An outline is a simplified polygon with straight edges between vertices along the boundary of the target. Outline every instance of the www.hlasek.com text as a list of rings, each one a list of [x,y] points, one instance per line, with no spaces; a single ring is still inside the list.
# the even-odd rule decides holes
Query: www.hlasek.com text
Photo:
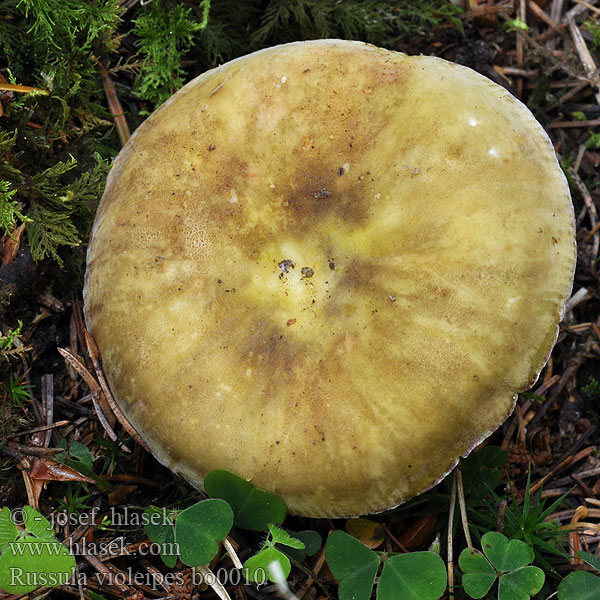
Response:
[[[135,554],[146,556],[179,556],[179,547],[177,543],[142,543],[136,546],[134,551],[130,551],[127,547],[124,538],[120,537],[109,541],[89,542],[84,538],[76,542],[69,541],[64,545],[58,542],[52,542],[33,544],[25,544],[14,542],[9,544],[12,554],[18,556],[41,556],[45,554],[52,556],[60,555],[66,546],[72,556],[93,555],[101,559],[108,557]]]

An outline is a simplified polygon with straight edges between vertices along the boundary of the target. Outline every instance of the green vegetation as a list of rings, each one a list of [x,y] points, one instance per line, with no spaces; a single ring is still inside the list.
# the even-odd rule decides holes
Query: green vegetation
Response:
[[[141,14],[135,21],[133,32],[137,39],[139,52],[143,57],[141,68],[134,85],[134,91],[137,96],[157,104],[162,103],[183,85],[185,73],[181,63],[185,55],[193,45],[196,33],[205,28],[208,21],[209,0],[204,0],[200,3],[203,12],[202,21],[197,23],[193,18],[191,9],[178,4],[168,6],[162,2],[152,2],[147,11]]]
[[[74,514],[78,514],[90,508],[90,506],[87,502],[91,497],[91,493],[85,493],[88,491],[84,483],[67,483],[63,498],[59,500],[57,510],[62,511],[69,515]]]
[[[62,248],[76,248],[89,231],[96,203],[103,189],[108,164],[104,159],[114,154],[118,147],[103,144],[110,127],[109,114],[104,107],[102,86],[93,57],[107,54],[113,47],[111,38],[119,21],[117,0],[101,0],[92,3],[79,0],[9,0],[0,6],[0,39],[4,52],[1,67],[5,68],[12,86],[23,86],[2,99],[3,114],[0,135],[0,225],[4,233],[11,233],[19,222],[25,223],[32,256],[36,262],[50,256],[61,266],[65,263]]]
[[[600,395],[600,381],[594,376],[590,375],[586,384],[582,386],[581,390],[592,400],[597,399]]]
[[[208,566],[224,548],[235,560],[239,560],[226,537],[248,541],[247,533],[264,533],[258,548],[250,542],[253,552],[241,567],[245,581],[263,583],[268,580],[284,584],[293,564],[299,564],[323,546],[320,534],[311,530],[294,533],[275,523],[286,523],[286,510],[279,498],[226,471],[219,470],[207,475],[208,489],[227,498],[213,497],[199,501],[183,509],[151,506],[141,515],[145,533],[156,546],[166,567],[174,568],[178,559],[205,574],[210,572]],[[495,523],[479,537],[482,551],[471,547],[463,548],[458,561],[458,581],[454,585],[455,598],[511,600],[515,598],[526,600],[542,591],[548,571],[531,563],[543,563],[549,555],[557,555],[566,542],[566,531],[546,522],[563,497],[546,507],[543,501],[532,499],[528,485],[524,499],[500,497],[494,491],[501,483],[500,463],[504,453],[497,448],[489,447],[466,460],[463,470],[470,487],[465,487],[468,514],[487,501],[486,519]],[[375,587],[378,600],[390,600],[401,597],[411,600],[439,600],[446,591],[448,582],[439,542],[434,542],[428,551],[402,552],[373,550],[355,537],[337,528],[329,533],[324,547],[326,563],[338,583],[339,600],[369,600]],[[0,586],[12,593],[25,593],[25,588],[12,586],[6,580],[5,565],[14,566],[22,548],[10,545],[16,541],[21,545],[51,543],[58,563],[43,563],[32,549],[35,560],[27,567],[41,572],[51,568],[65,574],[72,564],[67,551],[60,548],[47,520],[27,505],[21,512],[28,524],[20,530],[6,507],[0,514]],[[600,576],[579,571],[569,574],[558,586],[558,600],[590,600],[600,587]],[[56,458],[93,477],[93,454],[82,444],[74,442]],[[68,484],[58,508],[69,515],[87,509],[90,496],[83,484]],[[503,533],[494,531],[502,504],[506,507]],[[581,551],[581,558],[600,571],[597,557]],[[553,532],[554,546],[546,544],[542,532],[547,525]],[[434,493],[426,493],[427,501],[435,504]],[[106,516],[97,528],[104,531],[107,523]],[[481,530],[481,525],[472,524],[475,532]],[[550,567],[551,577],[557,577],[556,571]],[[360,528],[352,528],[362,537]],[[455,534],[455,547],[460,545]]]
[[[41,586],[54,587],[68,582],[75,567],[75,558],[70,554],[68,549],[56,539],[51,523],[37,511],[28,505],[21,510],[11,512],[7,507],[3,507],[0,514],[0,588],[14,594],[25,594]],[[22,530],[16,525],[22,525]]]
[[[594,600],[600,596],[600,576],[590,572],[581,570],[568,574],[558,587],[558,600]],[[594,569],[595,573],[600,573],[600,558],[592,553],[580,551],[576,554]]]
[[[20,377],[15,377],[11,372],[8,379],[2,386],[9,402],[15,406],[21,406],[23,402],[27,402],[31,400],[31,394],[24,375]]]
[[[21,335],[23,327],[23,322],[20,320],[17,321],[17,327],[8,331],[6,335],[0,334],[0,361],[3,360],[8,362],[13,358],[20,357],[22,358],[28,349],[22,344],[17,343],[20,335]]]
[[[479,533],[492,530],[498,525],[498,509],[505,500],[506,506],[503,518],[503,533],[512,540],[522,540],[534,552],[536,563],[550,573],[555,573],[554,564],[563,563],[569,558],[562,546],[566,533],[559,525],[548,518],[563,504],[568,492],[548,505],[547,499],[542,498],[541,490],[536,497],[530,493],[530,481],[528,477],[523,499],[517,499],[513,490],[511,501],[500,497],[493,491],[483,499],[485,508],[475,514],[471,511],[473,522]]]
[[[515,598],[522,598],[526,600],[540,591],[544,583],[545,577],[542,570],[529,564],[534,560],[534,553],[531,547],[519,540],[515,539],[508,540],[503,534],[495,532],[488,532],[482,536],[482,543],[483,553],[471,548],[464,549],[460,556],[459,561],[460,568],[463,572],[463,587],[468,596],[475,599],[484,598],[498,578],[498,600],[511,600]]]
[[[259,582],[263,581],[265,577],[271,581],[277,582],[286,580],[290,573],[291,569],[291,564],[288,556],[275,547],[276,544],[292,549],[301,551],[305,549],[305,544],[301,540],[291,536],[289,533],[273,524],[268,524],[268,535],[260,551],[254,556],[248,559],[244,564],[244,570],[246,577],[249,581]],[[272,566],[275,562],[275,568]]]
[[[371,596],[375,579],[382,563],[383,567],[377,588],[377,599],[382,600],[391,600],[401,597],[410,600],[438,600],[445,593],[447,584],[446,568],[441,558],[433,552],[416,552],[404,554],[396,553],[375,553],[355,538],[344,532],[336,530],[329,535],[326,545],[326,555],[328,564],[333,575],[339,582],[339,600],[368,600]]]

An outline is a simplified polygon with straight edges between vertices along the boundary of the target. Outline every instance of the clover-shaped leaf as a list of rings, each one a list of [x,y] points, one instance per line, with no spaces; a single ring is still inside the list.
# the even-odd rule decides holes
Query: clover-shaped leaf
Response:
[[[95,458],[87,446],[75,441],[71,442],[69,449],[66,449],[67,441],[63,438],[58,442],[58,447],[63,448],[63,451],[56,454],[54,458],[58,462],[62,463],[81,474],[94,480],[96,487],[102,491],[111,487],[111,484],[94,473],[93,466]]]
[[[178,552],[175,543],[175,529],[173,521],[169,512],[165,508],[161,508],[154,506],[150,506],[143,514],[144,529],[151,542],[158,545],[161,558],[166,566],[173,568],[176,564]]]
[[[254,486],[249,482],[225,470],[217,470],[209,473],[205,479],[204,484],[207,493],[214,498],[220,498],[228,502],[232,507],[235,517],[235,525],[240,528],[258,531],[266,530],[269,523],[282,523],[286,515],[286,508],[284,502],[277,496],[259,489]]]
[[[488,532],[482,536],[482,546],[484,554],[469,548],[464,550],[459,557],[459,565],[463,572],[463,585],[466,593],[472,598],[484,598],[498,576],[499,580],[498,591],[498,600],[529,600],[530,596],[537,594],[544,584],[544,574],[538,567],[528,566],[534,559],[534,552],[528,545],[519,540],[509,540],[502,534],[495,532]]]
[[[189,566],[199,566],[208,564],[216,554],[218,550],[218,542],[224,539],[230,531],[233,524],[233,512],[228,503],[219,499],[208,499],[191,506],[180,513],[176,520],[175,527],[175,539],[181,560]]]
[[[562,581],[558,587],[558,600],[597,600],[600,596],[600,577],[586,571],[576,571],[571,573]]]
[[[19,530],[18,529],[13,521],[10,510],[5,505],[0,512],[0,553],[5,552],[10,546],[10,544],[16,540],[19,534]]]
[[[278,543],[295,549],[302,550],[305,546],[302,541],[292,536],[287,532],[281,528],[269,523],[268,527],[270,536],[267,541],[267,544],[272,545]]]
[[[338,594],[340,600],[369,600],[380,563],[378,555],[352,536],[339,530],[335,530],[329,536],[326,543],[326,557],[328,565],[334,577],[339,583]]]
[[[481,537],[482,548],[485,554],[497,571],[504,573],[518,569],[532,562],[534,558],[534,552],[527,544],[519,540],[514,539],[509,541],[503,534],[495,532],[488,532]]]
[[[81,466],[88,471],[93,472],[93,465],[95,458],[94,456],[87,446],[77,441],[72,441],[69,450],[69,454],[80,463],[80,468]]]
[[[2,553],[0,557],[0,588],[12,594],[25,594],[41,586],[54,587],[67,583],[71,577],[75,566],[75,560],[66,547],[56,540],[53,528],[49,521],[31,506],[25,506],[21,512],[24,528],[23,532],[18,529],[8,508],[4,507],[0,513],[0,549]]]
[[[480,552],[471,548],[467,548],[460,554],[459,561],[459,565],[463,573],[462,582],[466,593],[472,598],[479,599],[484,597],[492,586],[496,579],[497,575],[495,570],[485,556]]]
[[[12,594],[22,594],[27,593],[41,586],[48,587],[53,587],[66,584],[72,576],[75,565],[75,560],[66,547],[56,540],[52,541],[31,536],[27,536],[11,544],[10,548],[0,556],[0,588]]]
[[[389,557],[386,561],[379,582],[377,590],[377,600],[396,600],[400,597],[404,600],[437,600],[444,594],[447,584],[446,568],[441,558],[433,552],[415,552]]]
[[[51,523],[42,515],[31,506],[27,505],[23,507],[23,516],[25,532],[39,538],[50,540],[55,540],[55,534]]]
[[[499,600],[529,600],[530,596],[537,594],[541,589],[544,583],[545,576],[542,570],[533,566],[526,566],[501,576],[499,582]]]
[[[468,457],[461,462],[461,466],[464,488],[469,491],[469,496],[473,498],[480,498],[496,487],[500,482],[500,468],[506,464],[508,456],[507,452],[496,446],[488,446],[480,451],[471,453]]]

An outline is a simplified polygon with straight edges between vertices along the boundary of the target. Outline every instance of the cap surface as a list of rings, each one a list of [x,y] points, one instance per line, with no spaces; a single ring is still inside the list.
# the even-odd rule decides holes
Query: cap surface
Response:
[[[113,166],[93,228],[84,293],[86,321],[100,348],[107,378],[120,406],[159,460],[199,487],[209,471],[225,468],[282,497],[292,513],[314,516],[348,516],[389,509],[431,486],[511,413],[515,393],[532,385],[550,352],[572,283],[575,259],[573,213],[568,187],[548,137],[525,106],[500,87],[471,70],[433,57],[411,57],[357,42],[328,40],[281,45],[232,61],[193,80],[150,116],[130,139]]]

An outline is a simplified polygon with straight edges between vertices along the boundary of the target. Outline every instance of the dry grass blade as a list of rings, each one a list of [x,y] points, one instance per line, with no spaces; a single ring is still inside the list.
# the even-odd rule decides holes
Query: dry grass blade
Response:
[[[63,420],[47,425],[40,426],[25,430],[10,434],[5,435],[0,438],[1,440],[10,439],[16,437],[20,437],[49,430],[56,428],[63,427],[69,424],[71,422],[67,420]]]
[[[99,351],[94,339],[88,331],[84,327],[84,333],[89,355],[93,365],[101,387],[107,401],[114,414],[123,427],[127,432],[141,447],[150,452],[149,448],[129,422],[116,403],[109,388],[100,363]]]
[[[573,169],[568,169],[583,198],[590,220],[591,228],[593,231],[598,223],[598,215],[597,210],[590,193],[584,183],[579,176]],[[591,261],[590,267],[594,272],[600,244],[600,234],[597,229],[594,235],[590,263]]]
[[[124,145],[131,136],[130,130],[126,119],[124,115],[124,111],[117,94],[116,89],[110,75],[104,66],[96,59],[96,63],[100,72],[109,109],[112,115],[121,144]]]
[[[19,85],[15,85],[6,83],[0,83],[0,91],[4,91],[22,93],[29,93],[36,92],[45,95],[49,95],[49,91],[44,89],[30,86]]]
[[[101,574],[102,574],[107,581],[109,581],[118,588],[120,592],[124,594],[128,597],[133,593],[133,590],[125,584],[119,583],[119,578],[113,577],[113,572],[94,555],[84,554],[83,558]]]
[[[595,62],[588,49],[582,34],[575,22],[573,17],[567,15],[567,21],[570,32],[578,54],[587,76],[592,84],[593,89],[595,90],[594,94],[597,102],[600,103],[600,76],[598,75]]]
[[[52,431],[50,427],[53,421],[54,401],[54,391],[53,374],[46,374],[42,376],[42,400],[45,420],[48,427],[44,436],[43,445],[45,448],[49,447]]]
[[[67,350],[64,348],[57,348],[58,351],[84,380],[90,389],[92,396],[92,400],[96,413],[101,424],[107,434],[113,442],[117,440],[116,434],[107,420],[98,400],[102,392],[101,388],[93,377],[82,363]],[[121,443],[121,448],[130,453],[130,448]]]
[[[221,600],[232,600],[225,588],[220,582],[218,578],[214,576],[213,572],[206,566],[198,566],[193,568],[200,573],[204,579],[213,583],[208,584],[210,585],[217,595]]]
[[[600,15],[600,9],[599,9],[588,2],[584,0],[573,0],[578,4],[586,8],[597,15]]]

